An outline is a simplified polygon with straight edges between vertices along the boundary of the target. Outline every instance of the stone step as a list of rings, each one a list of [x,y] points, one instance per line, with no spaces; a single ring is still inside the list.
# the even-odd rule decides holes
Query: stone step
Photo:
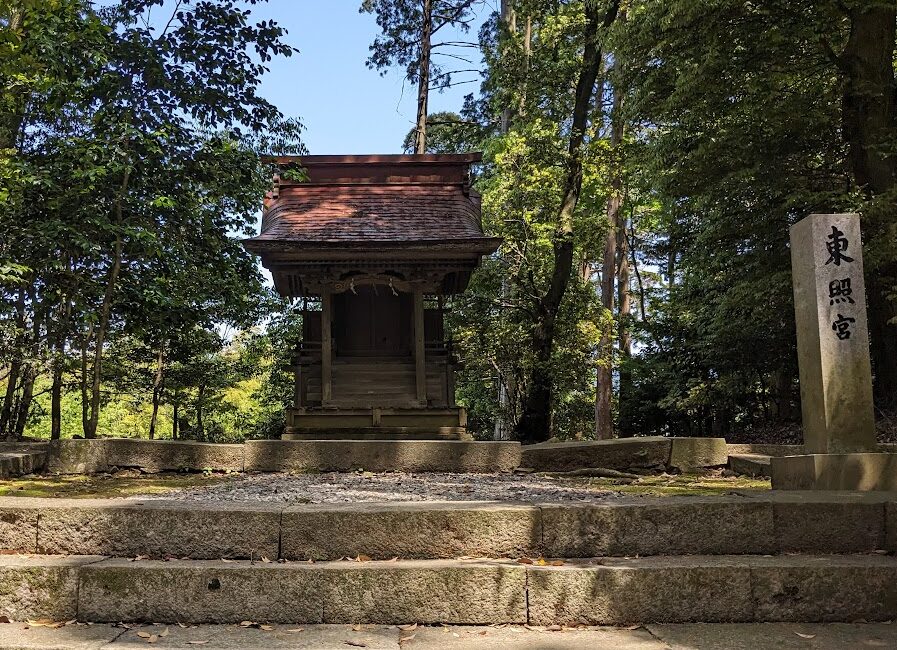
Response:
[[[511,561],[467,560],[431,560],[301,563],[105,559],[93,556],[47,557],[0,556],[0,610],[14,620],[45,618],[93,622],[148,621],[163,623],[235,623],[245,620],[283,623],[468,624],[529,623],[535,625],[623,625],[637,623],[789,621],[810,622],[891,620],[897,610],[897,559],[876,555],[840,556],[700,556],[653,558],[597,558],[569,561],[560,566],[534,566]]]
[[[771,456],[759,454],[729,454],[729,468],[740,475],[771,477]]]
[[[771,554],[799,552],[820,553],[897,552],[897,494],[760,493],[719,497],[614,498],[591,505],[471,502],[444,502],[302,505],[250,502],[141,501],[116,499],[52,499],[0,497],[0,548],[9,552],[160,558],[330,560],[346,557],[444,559],[471,556],[502,558],[685,555]]]

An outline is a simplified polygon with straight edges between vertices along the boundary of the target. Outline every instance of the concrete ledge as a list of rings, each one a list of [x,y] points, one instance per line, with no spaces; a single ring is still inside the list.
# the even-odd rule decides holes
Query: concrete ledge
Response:
[[[771,477],[771,460],[770,456],[755,454],[733,454],[728,457],[728,464],[730,469],[740,475]]]
[[[881,621],[893,619],[897,608],[897,561],[891,557],[869,555],[857,556],[795,556],[753,559],[751,567],[751,587],[754,600],[754,621],[828,622]]]
[[[251,564],[247,562],[223,563],[219,561],[146,561],[134,562],[117,558],[83,567],[78,594],[78,615],[81,620],[104,622],[126,621],[177,622],[211,622],[232,623],[244,620],[280,622],[322,623],[322,590],[324,586],[323,573],[314,565]]]
[[[685,472],[707,467],[712,467],[726,465],[728,461],[728,449],[724,438],[673,437],[671,441],[670,458],[667,465],[672,468]]]
[[[25,505],[39,511],[40,520],[37,547],[39,552],[84,555],[91,554],[130,558],[141,556],[156,558],[219,558],[276,559],[279,553],[280,515],[282,507],[275,504],[229,503],[204,503],[149,501],[145,503],[109,500],[28,499]]]
[[[619,470],[635,469],[671,469],[690,471],[698,468],[725,465],[728,457],[728,450],[724,438],[671,438],[655,436],[607,440],[542,443],[523,447],[521,464],[539,471],[567,471],[584,468],[597,467]]]
[[[109,499],[0,498],[0,549],[8,552],[105,555],[127,557],[212,559],[227,558],[306,560],[327,560],[364,555],[376,559],[406,558],[432,559],[466,557],[579,557],[694,554],[709,555],[788,553],[798,552],[849,553],[897,550],[897,497],[894,493],[792,492],[747,491],[739,495],[715,497],[618,498],[597,504],[446,502],[295,505],[247,502],[140,501]]]
[[[735,557],[677,557],[673,558],[602,559],[599,566],[585,562],[558,567],[531,568],[528,573],[529,613],[530,623],[536,625],[620,625],[651,622],[736,622],[752,620],[750,568]]]
[[[498,624],[502,623],[620,625],[632,623],[758,621],[824,622],[892,619],[897,608],[897,558],[873,555],[755,556],[690,556],[639,558],[602,558],[566,561],[562,566],[534,566],[505,561],[434,560],[303,563],[126,560],[91,557],[0,557],[0,605],[11,619],[46,617],[56,620],[233,623],[245,620],[291,623],[395,623]]]
[[[537,506],[497,503],[453,502],[449,503],[405,503],[359,504],[342,506],[316,505],[290,507],[283,511],[281,527],[281,557],[290,560],[324,560],[365,555],[374,559],[409,558],[506,557],[539,556],[542,540],[541,510]]]
[[[804,451],[803,445],[756,444],[734,444],[727,444],[728,455],[752,455],[775,456],[789,456],[802,454]]]
[[[164,440],[116,439],[105,439],[106,463],[111,467],[135,467],[148,471],[179,471],[186,470],[201,471],[205,470],[226,471],[243,471],[243,444],[227,444]]]
[[[544,554],[551,557],[583,557],[627,555],[774,553],[773,511],[768,503],[740,498],[692,498],[635,499],[607,504],[575,506],[559,504],[542,506]]]
[[[897,490],[897,454],[885,453],[849,453],[847,454],[812,454],[772,458],[771,462],[772,486],[773,490],[841,490],[886,491]]]
[[[542,443],[523,447],[521,465],[541,471],[568,471],[588,467],[599,467],[620,470],[624,470],[632,467],[665,469],[669,460],[672,445],[671,438],[657,437],[644,437],[609,440],[550,443]]]
[[[49,448],[49,454],[47,469],[51,472],[65,474],[87,474],[108,471],[109,465],[106,460],[106,439],[67,439],[51,441]]]
[[[104,558],[87,556],[71,557],[49,557],[33,556],[27,557],[4,555],[0,557],[0,611],[11,620],[22,620],[48,618],[54,621],[64,621],[76,618],[78,611],[77,605],[79,568]]]
[[[773,557],[735,556],[616,559],[602,559],[593,564],[530,568],[528,572],[530,623],[535,624],[592,624],[596,625],[656,622],[821,621],[891,620],[897,610],[897,562],[893,557],[864,556],[795,556]]]
[[[245,470],[275,472],[290,471],[325,472],[332,471],[341,472],[359,470],[374,471],[480,473],[511,472],[520,465],[521,446],[515,442],[420,441],[389,440],[385,441],[335,440],[262,440],[245,442]]]
[[[251,564],[247,562],[224,563],[211,561],[173,562],[109,560],[85,567],[81,574],[78,615],[80,619],[101,622],[111,621],[204,622],[234,623],[244,620],[301,623],[437,623],[482,624],[526,621],[526,569],[522,565],[487,562],[430,561],[410,562]]]
[[[815,492],[773,492],[767,499],[773,511],[775,536],[775,549],[779,552],[843,553],[869,552],[884,549],[886,545],[885,499],[897,496],[873,493]]]
[[[411,621],[429,624],[442,623],[468,624],[523,623],[527,622],[526,566],[512,563],[431,560],[394,563],[329,563],[325,568],[326,582],[323,611],[325,623],[357,622],[387,624],[399,624]]]

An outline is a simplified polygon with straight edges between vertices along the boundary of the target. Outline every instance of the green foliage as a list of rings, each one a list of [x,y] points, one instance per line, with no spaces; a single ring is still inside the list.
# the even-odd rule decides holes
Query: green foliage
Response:
[[[73,388],[80,392],[84,434],[103,432],[106,417],[118,433],[144,430],[143,398],[149,385],[154,412],[167,400],[184,408],[189,398],[196,415],[189,432],[200,438],[242,434],[244,429],[202,418],[204,411],[241,413],[256,385],[239,383],[263,372],[248,372],[236,362],[222,328],[250,329],[279,306],[264,287],[256,262],[241,246],[238,237],[252,233],[271,172],[260,154],[303,153],[299,121],[286,119],[256,92],[271,57],[291,55],[294,49],[283,42],[284,30],[271,20],[252,23],[240,2],[124,0],[97,8],[84,0],[55,0],[6,8],[6,28],[0,41],[0,74],[7,83],[0,97],[0,131],[6,151],[0,171],[5,200],[0,207],[0,299],[0,345],[10,360],[0,412],[0,434],[22,435],[29,416],[44,427],[44,389],[57,396],[56,409],[68,428]],[[162,24],[150,14],[168,11]]]

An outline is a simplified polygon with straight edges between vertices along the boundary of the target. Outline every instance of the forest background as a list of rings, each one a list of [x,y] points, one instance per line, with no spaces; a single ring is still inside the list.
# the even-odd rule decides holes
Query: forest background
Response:
[[[884,436],[897,427],[897,90],[895,82],[895,3],[866,1],[602,0],[364,0],[359,10],[380,29],[366,60],[372,71],[400,70],[416,93],[417,121],[397,152],[485,152],[476,173],[486,231],[505,239],[499,253],[483,262],[466,294],[451,300],[448,325],[462,360],[457,392],[477,436],[537,440],[663,434],[791,441],[799,437],[799,402],[788,240],[788,227],[813,211],[862,213],[877,416]],[[296,54],[263,0],[0,0],[0,391],[0,435],[10,438],[113,435],[226,441],[279,436],[293,390],[287,365],[301,328],[292,304],[275,296],[239,239],[252,234],[273,171],[263,154],[304,153],[302,124],[259,95],[259,84],[273,59]],[[461,83],[477,88],[453,111],[428,111],[431,95]]]

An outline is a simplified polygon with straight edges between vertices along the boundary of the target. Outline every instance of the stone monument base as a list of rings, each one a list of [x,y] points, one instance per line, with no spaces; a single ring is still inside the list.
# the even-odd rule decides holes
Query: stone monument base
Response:
[[[772,489],[784,490],[841,490],[886,491],[897,490],[897,453],[845,453],[843,454],[814,454],[778,457],[771,458]]]

